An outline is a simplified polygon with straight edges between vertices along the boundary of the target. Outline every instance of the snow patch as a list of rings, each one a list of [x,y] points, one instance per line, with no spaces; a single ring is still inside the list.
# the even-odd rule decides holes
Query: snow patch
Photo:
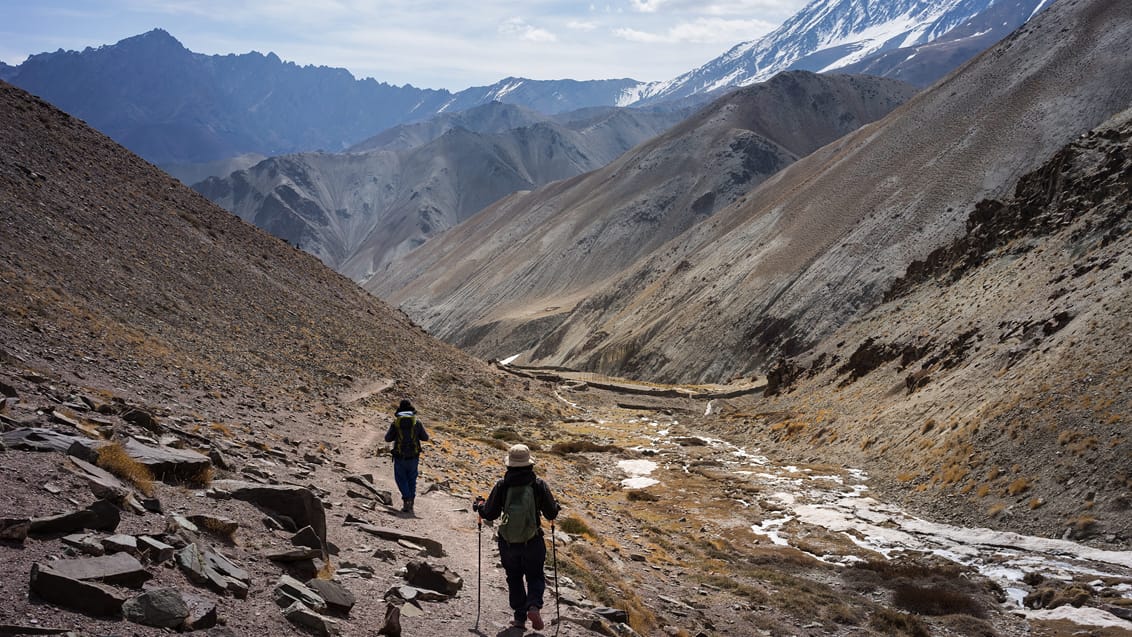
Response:
[[[620,470],[629,476],[621,481],[622,486],[627,489],[639,489],[654,485],[659,484],[658,480],[648,477],[658,466],[656,462],[640,459],[635,459],[631,460],[621,460],[617,465]]]

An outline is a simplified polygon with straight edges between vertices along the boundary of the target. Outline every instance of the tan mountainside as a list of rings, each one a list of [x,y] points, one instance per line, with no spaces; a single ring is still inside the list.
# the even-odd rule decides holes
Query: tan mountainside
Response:
[[[428,243],[371,278],[365,286],[406,309],[430,331],[482,355],[502,357],[539,345],[577,303],[644,256],[736,200],[775,172],[826,143],[886,114],[913,94],[910,86],[884,79],[791,72],[724,97],[666,133],[642,145],[591,174],[504,199],[456,229]]]
[[[1057,3],[956,74],[923,93],[879,123],[865,127],[805,158],[650,256],[581,302],[560,326],[503,347],[475,349],[478,353],[502,355],[526,352],[528,360],[619,372],[632,376],[674,380],[723,379],[761,369],[778,354],[798,354],[876,303],[905,266],[959,232],[970,206],[981,198],[1005,195],[1018,177],[1039,165],[1059,147],[1132,103],[1132,82],[1113,80],[1132,76],[1132,6],[1126,3],[1084,1]]]

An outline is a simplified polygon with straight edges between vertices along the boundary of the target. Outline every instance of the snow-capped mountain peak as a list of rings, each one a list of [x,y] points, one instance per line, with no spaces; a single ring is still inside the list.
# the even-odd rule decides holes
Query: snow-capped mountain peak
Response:
[[[798,69],[825,72],[852,65],[887,51],[918,47],[944,38],[994,8],[1001,19],[1000,37],[1026,21],[1053,0],[814,0],[778,28],[759,39],[738,44],[721,56],[696,69],[671,80],[635,88],[639,103],[682,97],[723,88],[743,86],[763,81],[782,71]]]

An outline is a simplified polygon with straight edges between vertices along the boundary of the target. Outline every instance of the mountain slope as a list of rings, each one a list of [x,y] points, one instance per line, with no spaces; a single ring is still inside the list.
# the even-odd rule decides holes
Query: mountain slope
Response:
[[[554,117],[496,102],[458,114],[437,117],[422,123],[397,127],[355,147],[363,152],[337,154],[312,153],[273,158],[222,179],[213,178],[193,187],[232,212],[315,255],[350,278],[364,278],[436,234],[460,222],[505,195],[569,177],[603,166],[631,147],[667,129],[686,115],[684,111],[657,112],[622,109],[596,109]]]
[[[961,234],[915,262],[887,289],[884,302],[840,329],[796,359],[779,361],[772,370],[772,395],[761,407],[764,414],[788,415],[787,425],[736,419],[722,429],[731,433],[771,431],[775,448],[876,466],[887,491],[916,504],[927,517],[970,526],[1019,529],[1046,537],[1067,537],[1105,547],[1118,538],[1132,538],[1132,474],[1128,461],[1132,446],[1127,435],[1132,398],[1126,390],[1132,355],[1132,341],[1127,334],[1132,314],[1132,115],[1131,108],[1053,154],[1001,199],[986,199],[969,208]]]
[[[781,354],[797,354],[880,301],[884,291],[906,266],[961,230],[964,210],[976,200],[1002,195],[1018,177],[1062,145],[1132,102],[1132,85],[1110,79],[1132,76],[1132,60],[1120,53],[1132,45],[1132,5],[1094,0],[1056,4],[956,75],[921,94],[881,122],[862,129],[800,161],[651,256],[581,303],[559,329],[528,345],[530,359],[657,378],[718,379],[756,371]]]
[[[307,394],[310,387],[345,388],[356,379],[395,378],[403,390],[436,396],[426,381],[436,365],[485,379],[494,376],[485,366],[426,336],[407,319],[313,259],[222,210],[80,122],[5,84],[0,86],[0,140],[0,205],[5,211],[6,228],[0,240],[0,274],[12,294],[0,314],[0,330],[6,354],[30,361],[46,357],[125,388],[140,375],[153,378],[154,401],[162,386],[172,389],[179,383],[203,389],[222,383],[281,406],[298,407],[321,398]]]
[[[842,69],[846,72],[870,70],[877,74],[909,81],[921,86],[929,84],[1027,21],[1052,0],[814,0],[776,29],[757,40],[738,44],[722,56],[671,80],[642,88],[638,104],[691,95],[725,86],[743,86],[762,81],[782,71],[796,69],[824,72]],[[896,48],[905,51],[899,60],[863,63]],[[923,56],[914,66],[916,71],[903,71],[900,65],[915,53]],[[908,48],[921,46],[939,40],[942,46],[921,50]],[[973,39],[972,25],[985,26],[985,30]],[[933,61],[921,66],[926,58]]]
[[[909,85],[884,79],[794,72],[728,95],[657,138],[639,146],[601,170],[527,194],[513,195],[374,275],[365,286],[403,307],[429,330],[484,356],[504,357],[535,346],[581,298],[685,230],[742,197],[751,187],[818,147],[886,114],[915,92]]]

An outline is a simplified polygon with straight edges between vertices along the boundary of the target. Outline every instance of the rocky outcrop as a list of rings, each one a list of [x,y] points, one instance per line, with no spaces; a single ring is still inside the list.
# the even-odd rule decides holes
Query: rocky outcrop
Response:
[[[310,490],[303,487],[279,485],[267,485],[235,481],[215,481],[212,485],[215,490],[220,491],[232,498],[249,502],[263,509],[272,515],[280,516],[288,521],[293,529],[297,530],[309,525],[325,545],[326,539],[326,522],[325,511],[322,501]]]

